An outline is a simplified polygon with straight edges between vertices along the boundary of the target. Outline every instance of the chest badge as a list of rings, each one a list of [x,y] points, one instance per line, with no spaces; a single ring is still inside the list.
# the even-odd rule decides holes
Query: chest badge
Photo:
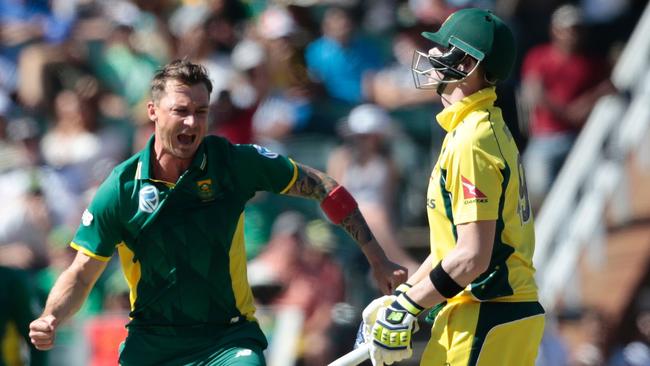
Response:
[[[212,181],[211,179],[204,179],[206,180],[201,180],[196,182],[198,190],[198,195],[200,199],[204,201],[213,199],[214,197],[214,193]]]
[[[159,202],[159,194],[158,190],[155,186],[151,185],[146,185],[140,189],[139,194],[139,210],[144,212],[151,213],[155,211],[158,206]]]

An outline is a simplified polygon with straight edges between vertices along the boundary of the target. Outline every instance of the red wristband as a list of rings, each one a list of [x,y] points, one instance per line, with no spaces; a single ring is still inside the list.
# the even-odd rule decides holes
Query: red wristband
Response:
[[[344,187],[339,185],[331,191],[329,193],[321,203],[320,205],[323,211],[334,224],[339,224],[358,207],[356,200],[352,196]]]

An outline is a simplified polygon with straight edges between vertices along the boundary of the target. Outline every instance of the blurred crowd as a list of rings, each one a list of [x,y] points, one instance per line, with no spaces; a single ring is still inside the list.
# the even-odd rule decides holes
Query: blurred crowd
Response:
[[[78,316],[57,339],[57,347],[46,357],[19,345],[59,273],[70,264],[75,252],[68,245],[95,190],[115,165],[142,148],[154,129],[146,114],[150,80],[157,68],[174,58],[186,58],[205,65],[213,81],[209,131],[237,143],[257,143],[328,172],[351,191],[387,255],[413,271],[422,259],[399,240],[400,227],[426,227],[425,201],[427,180],[443,135],[434,118],[442,108],[435,93],[414,89],[410,68],[414,49],[429,49],[419,32],[435,30],[457,8],[474,6],[492,9],[513,27],[519,48],[516,70],[501,88],[499,104],[522,150],[532,202],[538,208],[597,98],[614,90],[608,75],[646,3],[641,0],[531,0],[159,0],[0,0],[0,276],[0,337],[3,341],[1,364],[18,365],[27,357],[33,364],[68,365],[114,365],[129,310],[129,294],[116,260],[112,261]],[[304,342],[319,347],[297,347],[301,365],[323,365],[351,346],[340,335],[377,293],[367,275],[368,267],[354,244],[324,219],[313,204],[295,199],[277,201],[272,195],[258,195],[246,209],[246,234],[250,280],[261,306],[296,306],[304,312]],[[649,365],[647,308],[635,320],[640,336],[627,345],[593,343],[601,351],[599,359],[566,354],[566,365],[605,365],[606,356],[615,355],[612,365]],[[645,364],[622,360],[629,353],[645,355]],[[339,304],[350,304],[353,317],[341,315]],[[426,249],[428,235],[423,235],[420,246]],[[563,365],[556,360],[544,365]]]

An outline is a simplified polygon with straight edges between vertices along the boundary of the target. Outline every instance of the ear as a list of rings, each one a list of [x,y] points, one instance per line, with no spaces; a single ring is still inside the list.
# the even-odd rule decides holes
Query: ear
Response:
[[[472,70],[475,66],[478,61],[472,57],[467,57],[466,56],[458,67],[459,70],[464,72],[468,72]]]
[[[153,101],[149,101],[147,104],[147,114],[149,119],[153,122],[157,122],[157,116],[155,108],[155,105]]]

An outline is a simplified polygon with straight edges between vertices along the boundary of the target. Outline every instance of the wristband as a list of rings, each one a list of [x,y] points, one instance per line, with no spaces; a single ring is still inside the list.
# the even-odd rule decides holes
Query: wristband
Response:
[[[405,294],[400,294],[395,301],[391,306],[399,310],[404,310],[416,317],[425,309],[418,304]]]
[[[339,185],[331,191],[328,194],[323,200],[320,205],[322,210],[333,223],[338,225],[358,207],[356,200],[352,196],[344,187]]]
[[[394,290],[393,295],[398,296],[407,292],[413,286],[410,284],[405,282],[401,284]]]
[[[464,288],[454,281],[444,269],[442,266],[442,260],[438,264],[429,274],[430,279],[436,289],[440,294],[446,298],[451,298],[455,296],[462,291]]]

